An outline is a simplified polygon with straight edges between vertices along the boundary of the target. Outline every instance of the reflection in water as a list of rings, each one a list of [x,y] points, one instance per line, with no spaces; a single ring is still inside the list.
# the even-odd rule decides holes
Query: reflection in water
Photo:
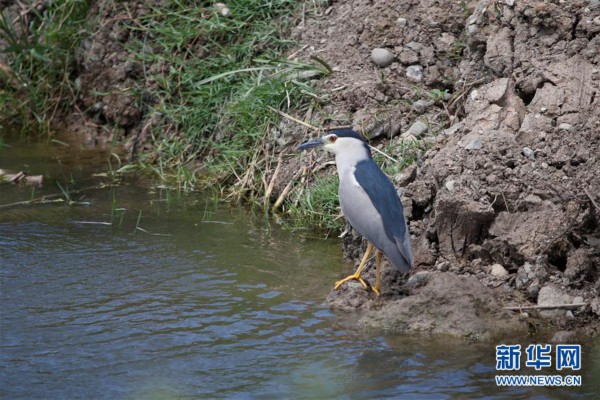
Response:
[[[274,398],[416,398],[420,399],[473,398],[594,398],[598,390],[592,374],[600,363],[588,353],[582,373],[585,387],[576,391],[565,389],[498,389],[494,383],[494,344],[476,345],[446,338],[402,337],[355,329],[353,315],[334,315],[322,303],[333,282],[353,267],[343,264],[339,243],[300,237],[257,219],[244,210],[206,205],[201,197],[187,197],[171,202],[160,201],[161,195],[126,186],[87,193],[88,206],[45,205],[0,211],[0,398]],[[127,212],[121,227],[80,223],[109,221],[114,198]],[[134,230],[141,209],[140,226],[157,236]],[[0,188],[0,200],[10,195]]]

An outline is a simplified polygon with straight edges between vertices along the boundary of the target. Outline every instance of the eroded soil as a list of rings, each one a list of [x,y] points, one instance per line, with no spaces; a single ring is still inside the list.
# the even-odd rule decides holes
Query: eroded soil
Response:
[[[403,331],[450,331],[460,335],[480,334],[493,328],[456,322],[475,314],[497,327],[502,320],[519,332],[527,327],[519,321],[535,321],[538,316],[551,320],[559,330],[586,326],[588,333],[595,333],[600,312],[598,269],[600,265],[600,159],[599,54],[600,8],[595,1],[490,1],[468,2],[466,10],[457,2],[416,0],[403,2],[334,1],[326,14],[297,28],[296,35],[313,53],[333,64],[338,72],[321,84],[326,91],[342,87],[329,109],[331,115],[350,116],[350,125],[384,138],[380,143],[397,140],[418,119],[429,125],[425,140],[433,143],[420,162],[398,178],[413,240],[414,272],[426,271],[430,276],[419,290],[408,287],[409,296],[393,293],[397,300],[383,302],[355,287],[330,294],[329,304],[337,309],[376,308],[380,311],[365,314],[365,323]],[[574,303],[587,305],[540,312],[529,309],[523,313],[501,310],[504,305],[562,305]],[[396,56],[392,64],[381,69],[371,61],[371,50],[384,47]],[[346,238],[346,255],[359,260],[361,239],[349,234]],[[447,90],[451,96],[444,104],[428,102],[434,89]],[[384,288],[391,292],[401,278],[392,272],[384,275]],[[422,79],[418,82],[408,69],[413,65],[422,68]],[[465,312],[455,317],[445,311],[448,304]],[[427,322],[415,320],[416,315],[431,315]],[[454,289],[455,296],[445,296],[447,285]],[[426,314],[425,309],[440,311],[439,315]],[[449,273],[456,277],[444,278]]]

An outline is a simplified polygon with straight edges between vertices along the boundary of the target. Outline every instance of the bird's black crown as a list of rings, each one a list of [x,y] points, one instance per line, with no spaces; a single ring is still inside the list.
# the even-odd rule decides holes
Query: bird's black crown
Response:
[[[362,141],[366,143],[365,138],[354,130],[347,128],[343,129],[338,129],[330,131],[329,133],[334,134],[338,137],[351,137]]]

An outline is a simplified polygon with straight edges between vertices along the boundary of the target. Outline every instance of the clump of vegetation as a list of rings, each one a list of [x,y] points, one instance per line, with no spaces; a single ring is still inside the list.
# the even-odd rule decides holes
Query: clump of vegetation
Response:
[[[81,40],[88,35],[86,28],[86,17],[92,1],[86,0],[50,1],[28,6],[22,10],[13,9],[11,13],[8,8],[0,12],[0,42],[4,56],[0,61],[0,107],[3,111],[0,117],[0,123],[5,124],[19,123],[23,131],[36,131],[48,134],[54,117],[71,106],[74,102],[78,88],[71,75],[77,70],[76,51]]]
[[[207,186],[217,183],[235,188],[237,195],[254,195],[263,188],[259,180],[274,156],[264,151],[270,129],[278,124],[281,118],[278,110],[299,114],[315,106],[317,93],[305,78],[329,74],[329,66],[319,60],[309,64],[295,62],[282,58],[282,54],[293,44],[286,36],[296,2],[289,0],[251,0],[242,2],[229,2],[226,14],[222,8],[179,2],[167,2],[152,7],[151,12],[144,16],[137,27],[139,41],[132,50],[145,66],[164,65],[162,71],[147,75],[147,79],[156,83],[159,89],[153,95],[160,100],[154,106],[152,111],[161,114],[161,126],[154,129],[155,155],[163,165],[188,165],[199,159],[203,159],[202,168],[193,171],[203,177],[199,181]]]

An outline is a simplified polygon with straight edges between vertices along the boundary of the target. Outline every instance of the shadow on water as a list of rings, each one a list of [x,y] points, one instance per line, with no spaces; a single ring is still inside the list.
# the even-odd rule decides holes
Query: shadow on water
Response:
[[[584,350],[583,388],[497,388],[494,382],[495,368],[494,344],[471,344],[455,339],[396,336],[356,329],[353,315],[335,315],[322,304],[333,282],[352,267],[343,263],[339,242],[298,236],[242,208],[216,204],[201,195],[181,195],[139,187],[132,182],[120,186],[86,192],[87,205],[48,204],[0,209],[0,398],[274,398],[417,398],[421,399],[472,398],[594,398],[600,389],[592,377],[598,376],[600,363],[590,347]],[[69,179],[69,171],[56,166],[56,158],[41,151],[26,161],[29,168],[41,168],[47,176],[47,187],[39,191],[53,192],[52,179]],[[21,200],[28,195],[27,188],[0,186],[0,204]],[[14,148],[9,157],[0,152],[4,168],[20,169],[27,150]],[[96,224],[110,222],[116,203],[124,218],[115,226]],[[81,169],[80,180],[91,173]],[[101,170],[103,160],[91,165]]]

